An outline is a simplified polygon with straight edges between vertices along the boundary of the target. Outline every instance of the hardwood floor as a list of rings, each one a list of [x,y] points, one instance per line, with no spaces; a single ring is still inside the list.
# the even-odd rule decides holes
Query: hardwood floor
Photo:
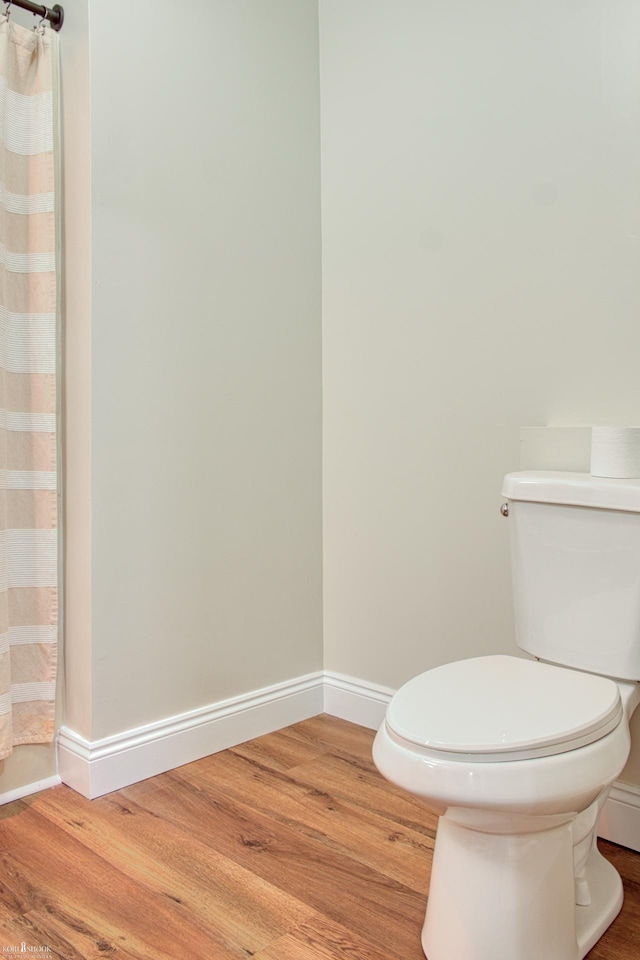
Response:
[[[372,731],[323,715],[90,802],[63,786],[0,808],[0,955],[21,944],[50,949],[30,956],[78,960],[239,960],[424,960],[420,942],[436,822],[419,801],[395,789],[376,772],[371,760]],[[622,913],[589,955],[589,960],[636,960],[640,953],[640,855],[602,842],[601,849],[623,875],[626,896]]]

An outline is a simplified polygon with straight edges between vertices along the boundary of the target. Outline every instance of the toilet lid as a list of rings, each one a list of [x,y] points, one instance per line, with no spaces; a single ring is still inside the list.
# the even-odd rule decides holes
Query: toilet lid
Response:
[[[421,674],[403,686],[393,697],[388,707],[386,721],[391,733],[403,740],[460,759],[480,761],[505,761],[561,753],[598,740],[616,727],[622,718],[622,706],[617,685],[610,679],[565,668],[509,656],[498,655],[453,662]]]

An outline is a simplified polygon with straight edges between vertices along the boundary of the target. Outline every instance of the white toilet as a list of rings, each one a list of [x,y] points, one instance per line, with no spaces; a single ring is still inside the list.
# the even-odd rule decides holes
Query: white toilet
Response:
[[[629,721],[640,697],[640,480],[607,480],[584,474],[531,472],[508,474],[503,483],[503,514],[509,518],[517,645],[537,659],[492,655],[439,666],[409,681],[393,696],[373,747],[374,761],[383,775],[440,813],[422,944],[428,960],[582,960],[616,916],[623,902],[621,877],[596,849],[598,817],[610,788],[623,769],[630,749]]]

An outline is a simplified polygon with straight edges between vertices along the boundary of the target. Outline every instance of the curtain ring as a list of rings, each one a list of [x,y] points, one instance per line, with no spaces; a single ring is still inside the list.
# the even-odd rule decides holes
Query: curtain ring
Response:
[[[5,8],[4,15],[9,21],[13,0],[5,0]]]
[[[47,20],[47,16],[48,10],[46,6],[44,6],[44,12],[41,17],[41,20],[35,25],[34,30],[37,32],[43,32],[45,28],[45,24]],[[14,0],[10,0],[11,3]]]

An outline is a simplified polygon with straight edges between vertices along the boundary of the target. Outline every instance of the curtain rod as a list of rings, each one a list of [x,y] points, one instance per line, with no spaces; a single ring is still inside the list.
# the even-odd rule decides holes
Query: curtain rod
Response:
[[[26,10],[35,15],[38,15],[49,22],[53,30],[58,31],[61,29],[64,19],[64,9],[58,4],[50,8],[42,4],[31,2],[31,0],[8,0],[5,13],[9,14],[12,5]]]

